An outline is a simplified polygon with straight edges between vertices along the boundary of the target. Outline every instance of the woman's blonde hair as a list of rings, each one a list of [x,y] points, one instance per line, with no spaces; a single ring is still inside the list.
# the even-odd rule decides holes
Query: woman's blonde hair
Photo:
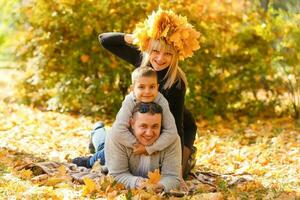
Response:
[[[163,40],[160,40],[150,39],[149,44],[147,49],[143,54],[143,59],[141,65],[141,67],[146,66],[148,66],[150,61],[150,53],[154,50],[159,50],[168,51],[173,53],[172,59],[168,70],[164,78],[166,81],[163,87],[163,89],[167,89],[171,88],[173,84],[177,82],[177,87],[181,87],[182,82],[182,80],[185,85],[187,88],[187,81],[185,73],[184,73],[178,65],[178,54],[172,46],[168,44]]]

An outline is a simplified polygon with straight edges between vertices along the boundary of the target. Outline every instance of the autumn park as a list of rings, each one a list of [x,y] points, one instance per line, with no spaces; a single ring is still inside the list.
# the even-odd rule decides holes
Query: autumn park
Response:
[[[0,0],[0,199],[34,200],[47,199],[111,199],[137,200],[141,199],[242,200],[300,200],[300,0],[294,0],[139,0]],[[103,143],[99,138],[104,135]]]

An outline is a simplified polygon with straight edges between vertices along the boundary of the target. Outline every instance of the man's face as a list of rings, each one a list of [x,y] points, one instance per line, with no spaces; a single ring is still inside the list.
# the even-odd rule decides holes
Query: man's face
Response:
[[[153,114],[155,115],[148,113],[138,113],[140,112],[136,113],[131,121],[131,126],[133,130],[133,132],[137,139],[139,143],[140,143],[145,146],[147,146],[151,145],[157,140],[160,135],[161,124],[162,118],[161,114]]]
[[[157,78],[155,77],[139,77],[138,80],[136,80],[133,86],[133,92],[135,96],[137,99],[138,100],[145,103],[153,102],[156,97],[158,93],[158,87]]]

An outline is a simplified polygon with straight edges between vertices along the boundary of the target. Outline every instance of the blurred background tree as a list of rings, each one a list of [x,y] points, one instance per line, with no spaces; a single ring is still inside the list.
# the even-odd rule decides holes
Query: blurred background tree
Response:
[[[114,56],[102,48],[98,41],[98,35],[103,32],[117,31],[131,33],[136,23],[144,19],[159,6],[166,9],[171,9],[179,14],[187,16],[189,22],[195,26],[201,33],[200,41],[201,47],[194,56],[180,63],[188,78],[189,86],[186,99],[187,106],[191,108],[197,118],[213,118],[216,114],[225,117],[235,117],[243,115],[252,116],[264,116],[291,115],[299,119],[300,102],[299,97],[299,45],[300,39],[299,14],[292,0],[286,1],[289,5],[278,1],[214,0],[186,0],[170,1],[164,0],[140,1],[130,0],[126,1],[116,0],[25,0],[18,2],[13,9],[17,14],[11,15],[14,22],[14,29],[16,34],[13,39],[18,43],[13,45],[15,59],[19,68],[25,72],[24,77],[20,83],[18,95],[23,102],[49,110],[66,111],[94,115],[101,115],[113,119],[129,86],[132,67]]]
[[[19,0],[12,0],[8,1],[0,0],[0,60],[2,61],[11,59],[10,57],[13,52],[12,51],[12,47],[14,46],[13,42],[13,38],[15,34],[15,30],[17,25],[16,20],[17,22],[18,15],[15,11],[17,7],[20,2]]]
[[[266,10],[270,9],[269,8],[269,7],[274,9],[287,11],[290,12],[299,13],[300,9],[300,1],[298,0],[283,0],[285,1],[279,0],[260,0],[261,4],[262,7]]]

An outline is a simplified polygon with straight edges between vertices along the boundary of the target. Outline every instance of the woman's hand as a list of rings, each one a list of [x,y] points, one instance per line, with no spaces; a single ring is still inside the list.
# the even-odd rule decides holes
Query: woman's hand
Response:
[[[134,40],[133,35],[134,34],[125,34],[124,37],[125,42],[129,44],[132,44],[133,42],[133,38]]]

